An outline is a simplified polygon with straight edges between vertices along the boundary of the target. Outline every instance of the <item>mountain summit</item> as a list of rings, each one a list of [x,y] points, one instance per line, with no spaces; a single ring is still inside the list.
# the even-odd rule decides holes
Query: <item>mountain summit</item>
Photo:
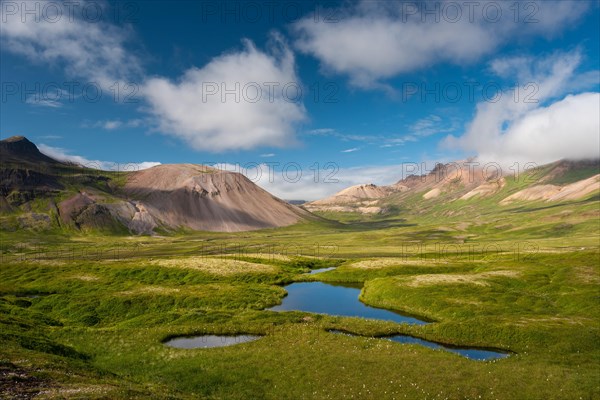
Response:
[[[0,141],[0,159],[2,163],[7,163],[40,162],[54,164],[60,163],[59,162],[47,156],[40,152],[36,145],[23,136],[13,136]]]
[[[187,164],[158,165],[157,166],[130,174],[123,191],[137,206],[138,202],[157,223],[173,227],[182,226],[197,230],[231,231],[241,231],[292,225],[310,214],[301,209],[275,197],[255,184],[242,174],[220,170],[201,165]]]

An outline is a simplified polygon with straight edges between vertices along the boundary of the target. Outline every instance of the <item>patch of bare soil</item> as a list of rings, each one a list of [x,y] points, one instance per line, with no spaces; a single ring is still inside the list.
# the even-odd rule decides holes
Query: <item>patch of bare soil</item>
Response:
[[[9,362],[0,361],[0,399],[32,399],[39,394],[43,390],[47,389],[51,386],[49,381],[34,376],[24,369],[17,366]]]

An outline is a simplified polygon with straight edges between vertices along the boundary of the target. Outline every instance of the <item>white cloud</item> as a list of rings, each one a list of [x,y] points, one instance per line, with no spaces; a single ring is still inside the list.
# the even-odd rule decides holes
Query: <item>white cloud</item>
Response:
[[[319,59],[323,68],[327,71],[348,75],[351,84],[363,88],[381,88],[392,90],[380,80],[445,62],[462,65],[479,60],[483,55],[493,54],[501,45],[514,38],[536,35],[552,35],[576,21],[589,8],[587,2],[543,1],[529,2],[535,6],[533,17],[537,23],[524,23],[532,10],[522,11],[515,22],[513,3],[492,1],[468,2],[383,2],[366,0],[337,11],[340,20],[334,21],[308,16],[291,26],[297,38],[295,44],[298,49]],[[435,16],[425,14],[425,8],[431,10],[439,7],[439,21],[435,21]],[[497,19],[494,10],[501,7],[501,17]],[[451,9],[450,4],[458,5],[460,14]],[[417,11],[411,10],[417,4]]]
[[[343,141],[372,142],[385,139],[381,136],[367,135],[362,135],[342,133],[332,128],[320,128],[318,129],[313,129],[303,133],[307,135],[314,136],[326,136],[338,138]]]
[[[411,136],[425,137],[441,133],[447,133],[454,132],[458,127],[458,120],[455,118],[444,119],[437,115],[432,114],[428,116],[420,119],[408,127]]]
[[[145,125],[147,123],[143,119],[139,119],[123,120],[115,119],[117,120],[101,120],[93,122],[88,120],[84,121],[80,126],[87,129],[94,128],[99,128],[110,131],[119,129],[134,128],[140,127]]]
[[[331,135],[337,133],[335,129],[331,128],[320,128],[318,129],[314,129],[307,132],[307,134],[314,135]]]
[[[492,63],[492,69],[500,74],[535,83],[527,93],[521,93],[516,102],[514,92],[505,92],[498,102],[485,102],[478,104],[476,114],[463,135],[458,138],[449,135],[444,142],[445,145],[476,153],[479,159],[486,162],[497,162],[503,165],[511,165],[516,162],[522,163],[531,162],[543,164],[564,158],[575,159],[600,157],[600,102],[598,93],[572,94],[585,84],[592,85],[593,81],[585,82],[590,73],[578,73],[577,69],[581,61],[581,56],[578,50],[567,53],[556,53],[544,59],[536,60],[524,57],[500,60]],[[529,100],[525,94],[532,95]]]
[[[406,126],[408,133],[399,134],[397,133],[392,133],[372,135],[362,135],[341,133],[332,128],[327,128],[313,129],[303,133],[310,136],[324,136],[337,138],[344,142],[362,142],[368,145],[376,145],[380,148],[389,148],[402,146],[409,142],[418,142],[420,138],[440,133],[450,133],[456,131],[460,125],[458,119],[453,117],[444,118],[433,114],[416,121],[412,124]],[[361,147],[354,147],[340,151],[344,154],[361,150]]]
[[[41,98],[38,96],[29,96],[26,100],[26,104],[30,104],[31,105],[52,108],[59,108],[63,106],[63,104],[59,101],[51,99],[47,99]]]
[[[565,99],[558,101],[547,107],[543,107],[530,111],[522,117],[512,122],[510,128],[503,132],[495,141],[496,146],[489,146],[479,150],[479,158],[483,160],[494,160],[505,165],[515,162],[534,162],[540,164],[544,164],[561,159],[581,159],[600,158],[600,93],[584,93],[577,95],[569,95]]]
[[[277,154],[271,153],[263,153],[265,154],[261,154],[260,157],[265,158],[270,158],[275,156]]]
[[[37,137],[38,139],[47,140],[57,140],[62,139],[62,136],[56,135],[42,135]]]
[[[106,130],[114,130],[124,128],[133,128],[138,127],[142,125],[143,121],[139,119],[135,119],[131,120],[125,121],[118,120],[114,120],[100,121],[96,124]]]
[[[45,90],[41,90],[27,96],[26,100],[26,104],[43,107],[56,108],[60,108],[64,105],[63,101],[70,98],[69,91],[59,88],[53,88],[53,91],[48,88]]]
[[[106,121],[103,125],[104,129],[111,130],[117,129],[118,128],[122,126],[122,122],[120,121]]]
[[[121,91],[127,89],[121,85],[143,81],[139,94],[147,103],[146,111],[152,114],[153,121],[161,133],[179,137],[198,150],[217,151],[247,149],[263,146],[283,147],[295,144],[295,126],[307,118],[301,95],[302,87],[297,75],[294,56],[279,34],[272,35],[269,51],[259,51],[251,41],[244,40],[245,48],[237,52],[230,52],[214,58],[201,68],[191,68],[176,82],[164,77],[144,78],[144,71],[139,59],[127,49],[133,31],[125,26],[118,26],[107,21],[90,21],[75,11],[75,18],[69,18],[70,13],[66,3],[44,1],[28,6],[44,9],[50,4],[61,9],[62,17],[55,21],[27,17],[23,23],[21,13],[9,11],[10,7],[2,7],[2,48],[24,56],[35,63],[63,66],[67,76],[96,82],[108,93],[113,93],[117,82]],[[139,120],[130,121],[110,120],[94,126],[109,130],[140,126]],[[61,106],[60,100],[28,99],[29,104],[56,108]],[[111,15],[108,3],[80,2],[75,6],[79,11],[89,4],[103,5],[103,15]],[[207,84],[219,92],[209,96]],[[26,4],[14,2],[17,8]]]
[[[66,161],[75,163],[88,168],[110,171],[118,170],[125,171],[133,171],[145,169],[162,164],[158,162],[122,163],[118,163],[109,161],[91,160],[81,156],[69,154],[67,150],[61,148],[49,146],[41,143],[38,147],[40,151],[48,156],[60,161]]]
[[[189,69],[176,83],[164,78],[151,78],[145,84],[141,91],[148,102],[162,132],[176,136],[186,141],[195,149],[213,151],[248,149],[263,145],[282,147],[294,142],[296,124],[306,119],[306,111],[300,101],[294,101],[296,97],[295,88],[299,87],[300,81],[296,73],[293,53],[278,35],[274,35],[269,53],[261,51],[249,40],[244,41],[245,48],[238,52],[227,53],[213,59],[203,67]],[[233,94],[227,94],[226,90],[232,90]]]
[[[56,64],[64,67],[68,75],[74,78],[85,79],[98,84],[106,89],[118,81],[127,81],[140,74],[141,69],[138,59],[126,50],[126,43],[131,35],[129,30],[101,20],[95,21],[92,12],[105,3],[80,1],[74,2],[69,6],[64,2],[43,0],[34,2],[12,2],[11,6],[1,7],[0,16],[2,23],[2,44],[4,49],[24,56],[33,62],[41,65]],[[25,15],[21,8],[41,10],[36,14]],[[55,107],[55,102],[42,100],[37,104]],[[83,11],[90,3],[92,7],[87,19]],[[112,15],[109,9],[102,7],[102,15]],[[60,14],[54,13],[58,8]]]

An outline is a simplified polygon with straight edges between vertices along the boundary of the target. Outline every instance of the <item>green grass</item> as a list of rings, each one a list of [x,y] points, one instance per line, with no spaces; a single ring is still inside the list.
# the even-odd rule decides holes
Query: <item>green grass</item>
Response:
[[[598,166],[589,166],[589,167],[574,169],[570,170],[559,176],[549,181],[548,183],[558,185],[565,185],[589,178],[600,173]]]
[[[594,399],[600,397],[600,215],[598,199],[561,203],[517,203],[502,207],[490,199],[421,204],[415,196],[390,215],[375,217],[327,214],[338,221],[313,221],[285,228],[239,233],[184,232],[164,237],[128,237],[99,234],[75,235],[67,231],[48,232],[0,231],[2,258],[0,277],[0,368],[19,370],[33,392],[40,392],[43,398],[85,398],[272,399],[291,398],[442,399]],[[264,310],[282,301],[286,282],[314,280],[364,283],[361,300],[371,305],[400,311],[436,321],[422,326],[293,312],[279,313]],[[450,353],[373,338],[398,332],[449,344],[505,349],[514,353],[508,358],[490,362],[475,362]],[[171,336],[201,334],[251,333],[264,336],[257,341],[224,348],[191,350],[171,349],[162,343]],[[232,260],[256,264],[256,271],[229,270]],[[312,269],[338,265],[338,269],[313,276],[302,275]],[[331,328],[363,335],[353,337],[328,333]],[[222,261],[224,274],[211,269]],[[508,184],[510,191],[518,190],[519,182]],[[201,259],[211,260],[210,268],[204,268]],[[171,259],[177,267],[157,262]]]

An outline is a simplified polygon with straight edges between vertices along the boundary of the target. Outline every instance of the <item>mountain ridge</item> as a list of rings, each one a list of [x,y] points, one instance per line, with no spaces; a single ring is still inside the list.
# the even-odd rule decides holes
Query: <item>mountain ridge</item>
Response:
[[[385,186],[367,185],[355,185],[326,198],[307,203],[303,207],[312,212],[353,212],[363,214],[381,214],[395,207],[417,202],[449,203],[459,201],[466,203],[470,201],[482,200],[494,196],[505,196],[497,200],[497,204],[501,206],[518,201],[558,201],[582,199],[600,190],[600,160],[561,160],[525,171],[520,174],[503,174],[501,169],[494,168],[487,172],[485,167],[474,167],[470,160],[466,160],[444,164],[438,163],[431,172],[421,175],[410,175],[390,185]],[[347,192],[369,186],[369,195],[359,196],[349,196]]]

